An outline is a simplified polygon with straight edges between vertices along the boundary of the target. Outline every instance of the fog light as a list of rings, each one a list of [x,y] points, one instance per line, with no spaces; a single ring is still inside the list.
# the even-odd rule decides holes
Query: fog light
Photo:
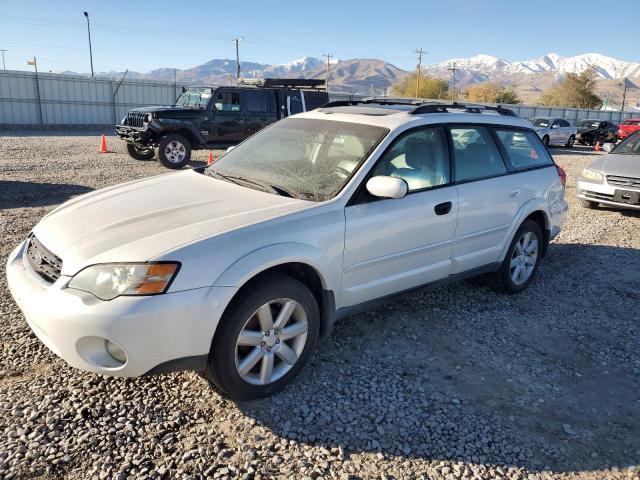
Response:
[[[122,364],[126,363],[127,357],[123,349],[116,344],[108,340],[105,340],[105,347],[110,356],[117,361]]]

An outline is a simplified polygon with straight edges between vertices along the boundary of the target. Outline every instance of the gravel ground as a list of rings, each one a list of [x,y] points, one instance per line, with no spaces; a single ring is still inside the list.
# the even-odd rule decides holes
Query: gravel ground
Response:
[[[577,175],[595,156],[582,150],[554,151],[557,162],[568,171],[570,213],[564,230],[552,246],[535,282],[520,296],[502,296],[475,282],[431,290],[339,323],[329,338],[321,339],[313,359],[296,382],[279,395],[262,401],[239,404],[223,399],[193,372],[138,380],[107,378],[70,369],[33,336],[7,290],[4,267],[8,253],[46,212],[72,196],[134,178],[166,173],[156,162],[138,162],[126,156],[123,144],[110,136],[109,145],[115,153],[98,155],[98,136],[16,136],[0,135],[0,263],[0,304],[2,361],[0,365],[0,478],[315,478],[444,478],[531,478],[638,479],[640,475],[640,214],[603,209],[592,211],[582,209],[572,195]],[[208,152],[196,152],[196,160],[205,160]]]

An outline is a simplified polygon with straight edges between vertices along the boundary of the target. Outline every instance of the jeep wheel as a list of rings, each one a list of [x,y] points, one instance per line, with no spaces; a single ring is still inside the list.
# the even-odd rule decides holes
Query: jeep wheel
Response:
[[[181,135],[177,134],[171,134],[161,137],[158,148],[158,161],[167,168],[174,169],[181,169],[189,162],[191,154],[191,146],[188,140]]]
[[[148,147],[141,147],[134,144],[127,144],[127,151],[129,155],[133,158],[137,160],[149,160],[153,158],[155,154],[154,148]]]

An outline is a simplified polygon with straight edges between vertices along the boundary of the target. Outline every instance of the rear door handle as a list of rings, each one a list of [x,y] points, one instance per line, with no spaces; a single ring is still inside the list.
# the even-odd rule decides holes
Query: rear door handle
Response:
[[[509,192],[509,195],[512,197],[518,197],[521,191],[520,189],[514,189]]]
[[[450,201],[438,204],[434,207],[435,214],[439,215],[445,215],[449,213],[450,213],[452,207],[452,203],[453,202]]]

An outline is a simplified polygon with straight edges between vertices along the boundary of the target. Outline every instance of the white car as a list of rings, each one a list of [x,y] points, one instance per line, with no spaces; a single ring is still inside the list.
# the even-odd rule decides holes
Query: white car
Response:
[[[375,104],[347,105],[338,102],[279,122],[257,133],[208,167],[153,177],[103,189],[72,199],[46,215],[7,260],[8,283],[31,328],[44,344],[73,367],[103,374],[130,377],[190,369],[200,371],[216,387],[234,399],[252,399],[271,394],[290,382],[306,363],[320,335],[327,335],[334,321],[420,287],[436,285],[488,273],[497,289],[511,293],[520,292],[530,284],[551,240],[558,234],[565,219],[564,173],[557,167],[528,122],[508,115],[509,111],[438,105]]]
[[[569,123],[568,121],[560,118],[541,117],[530,120],[538,135],[547,147],[552,145],[559,146],[563,146],[569,148],[573,148],[577,134],[577,128]]]

